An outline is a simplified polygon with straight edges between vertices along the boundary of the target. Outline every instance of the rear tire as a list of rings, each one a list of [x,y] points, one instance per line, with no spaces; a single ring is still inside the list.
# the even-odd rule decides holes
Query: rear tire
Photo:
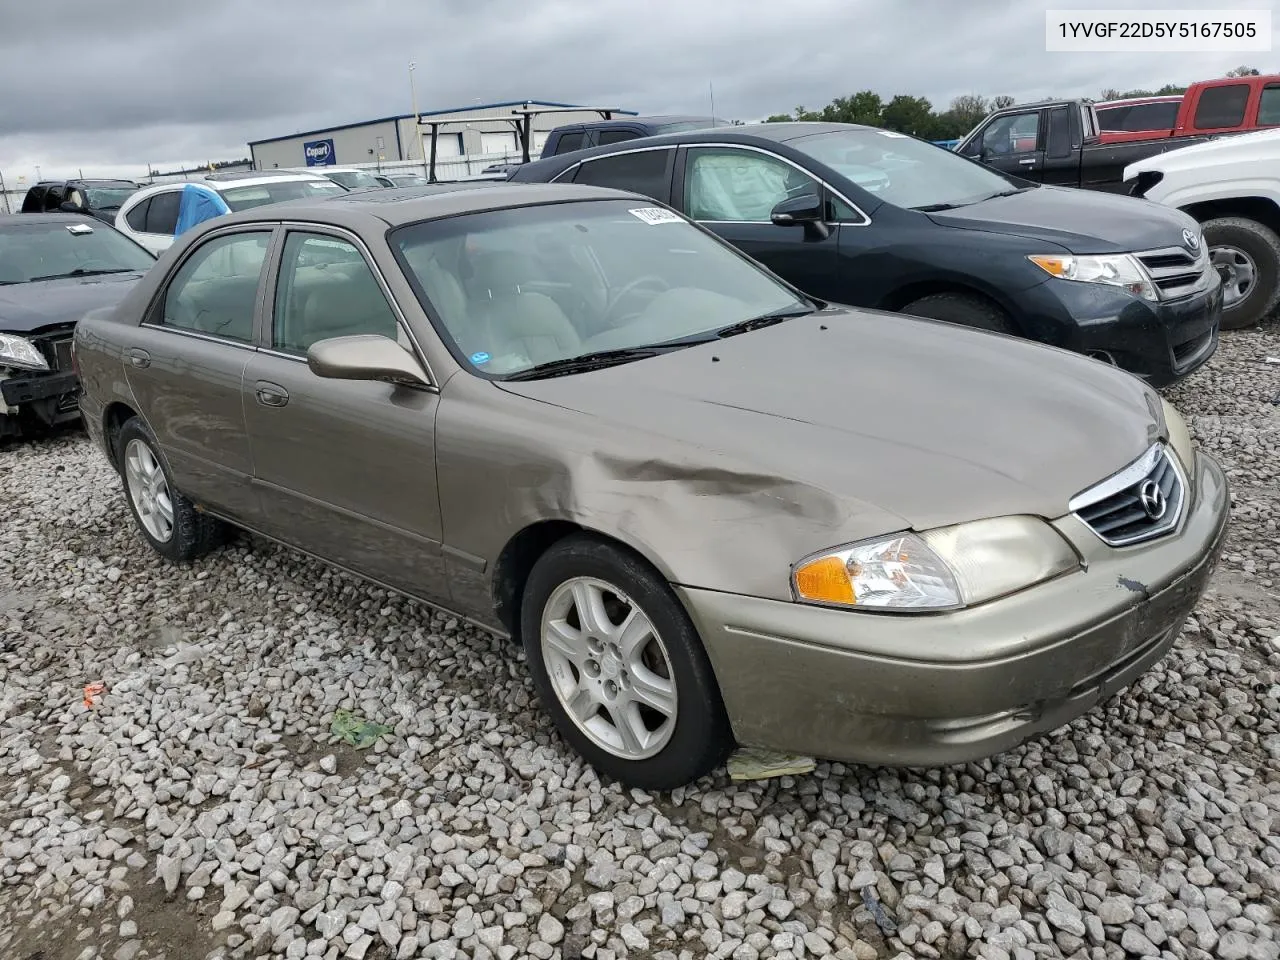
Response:
[[[721,695],[702,643],[682,605],[662,578],[640,559],[597,537],[577,534],[555,543],[535,564],[527,581],[521,605],[521,634],[537,695],[565,740],[599,772],[627,786],[662,791],[682,786],[712,771],[725,759],[733,742]]]
[[[1266,225],[1250,219],[1237,217],[1224,217],[1205,221],[1202,226],[1210,257],[1224,281],[1224,297],[1221,329],[1235,330],[1256,325],[1270,315],[1280,300],[1280,236]]]
[[[139,532],[157,553],[174,563],[189,563],[226,541],[228,528],[222,521],[197,510],[192,502],[176,490],[153,434],[139,417],[133,416],[122,425],[115,439],[115,456],[124,484],[127,501]]]
[[[976,295],[961,293],[940,293],[923,297],[901,308],[899,312],[910,315],[954,323],[986,331],[1017,336],[1019,332],[1003,310],[991,301]]]

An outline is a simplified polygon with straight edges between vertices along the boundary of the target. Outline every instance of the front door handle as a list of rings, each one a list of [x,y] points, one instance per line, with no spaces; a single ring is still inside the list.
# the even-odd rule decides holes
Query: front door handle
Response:
[[[266,406],[275,407],[282,407],[288,404],[289,396],[287,392],[281,385],[266,381],[256,381],[256,396],[259,403]]]
[[[130,362],[134,367],[144,368],[149,366],[151,362],[151,358],[148,352],[139,348],[134,348],[127,351],[127,355]]]
[[[1030,166],[1035,164],[1035,158],[1028,158],[1028,159],[1019,160],[1019,164],[1025,166]]]

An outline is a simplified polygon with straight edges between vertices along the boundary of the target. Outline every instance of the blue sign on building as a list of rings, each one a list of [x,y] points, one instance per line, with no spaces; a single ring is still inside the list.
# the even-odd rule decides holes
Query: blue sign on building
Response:
[[[332,139],[325,139],[303,143],[306,166],[336,165],[336,160],[334,144]]]

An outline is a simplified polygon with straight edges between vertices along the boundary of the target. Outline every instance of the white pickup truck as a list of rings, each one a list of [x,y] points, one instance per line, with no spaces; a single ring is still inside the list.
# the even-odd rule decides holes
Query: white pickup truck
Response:
[[[1195,217],[1201,223],[1212,261],[1222,278],[1224,287],[1223,329],[1237,329],[1253,325],[1270,316],[1280,298],[1280,129],[1273,129],[1221,138],[1145,158],[1126,167],[1123,176],[1130,194],[1177,208]]]

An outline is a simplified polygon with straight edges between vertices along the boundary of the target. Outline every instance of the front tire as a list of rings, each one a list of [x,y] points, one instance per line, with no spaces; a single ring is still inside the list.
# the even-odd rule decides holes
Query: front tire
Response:
[[[123,424],[116,438],[115,454],[125,486],[126,499],[140,533],[157,553],[174,563],[189,563],[213,549],[225,539],[226,527],[221,521],[197,510],[194,505],[175,488],[154,436],[143,421],[135,416]]]
[[[1224,217],[1203,222],[1203,231],[1211,262],[1223,279],[1223,306],[1221,329],[1236,330],[1255,325],[1268,316],[1280,300],[1280,237],[1268,226],[1246,218]]]
[[[940,293],[923,297],[901,308],[900,313],[954,323],[986,331],[1018,336],[1018,330],[999,306],[984,298],[975,295],[962,293]]]
[[[719,690],[704,649],[688,616],[668,585],[645,562],[597,537],[576,534],[555,544],[536,562],[526,584],[521,609],[521,634],[537,694],[565,740],[598,771],[628,786],[651,790],[671,790],[707,774],[725,760],[733,741]]]

